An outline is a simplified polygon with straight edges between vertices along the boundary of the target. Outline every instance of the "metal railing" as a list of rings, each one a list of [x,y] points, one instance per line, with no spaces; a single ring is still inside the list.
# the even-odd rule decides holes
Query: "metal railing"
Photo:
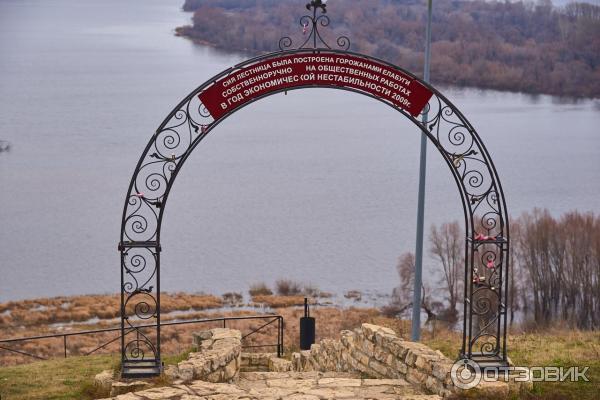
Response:
[[[278,357],[282,357],[284,340],[283,337],[284,321],[282,315],[260,315],[254,316],[226,317],[166,322],[160,324],[161,328],[172,326],[221,322],[223,328],[227,328],[227,321],[250,320],[266,320],[266,322],[259,327],[242,336],[242,341],[247,338],[269,326],[275,323],[277,324],[277,344],[242,345],[243,348],[253,348],[276,347]],[[45,335],[18,338],[4,339],[0,340],[0,349],[41,360],[47,360],[48,358],[26,352],[21,350],[5,347],[6,344],[11,344],[55,338],[63,338],[63,350],[64,358],[68,358],[68,338],[73,336],[90,335],[108,332],[120,332],[117,336],[88,352],[81,354],[87,356],[107,347],[121,338],[120,331],[121,327],[111,328]],[[145,328],[155,327],[157,324],[149,324],[145,325],[137,325],[135,328]],[[125,337],[136,329],[130,327],[124,334]]]

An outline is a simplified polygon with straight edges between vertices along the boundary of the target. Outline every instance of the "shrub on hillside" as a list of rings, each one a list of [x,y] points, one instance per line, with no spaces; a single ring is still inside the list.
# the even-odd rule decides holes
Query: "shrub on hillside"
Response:
[[[254,297],[255,296],[259,296],[272,295],[273,293],[271,289],[263,282],[262,282],[251,285],[249,291],[250,296]]]
[[[302,293],[306,296],[315,298],[321,296],[321,292],[317,286],[310,284],[306,284],[308,285],[304,285]]]
[[[233,292],[227,292],[222,295],[223,301],[225,305],[230,306],[239,306],[243,304],[243,296],[241,293]]]
[[[291,280],[282,279],[276,282],[276,290],[279,295],[284,296],[294,296],[302,294],[302,288],[300,284]]]

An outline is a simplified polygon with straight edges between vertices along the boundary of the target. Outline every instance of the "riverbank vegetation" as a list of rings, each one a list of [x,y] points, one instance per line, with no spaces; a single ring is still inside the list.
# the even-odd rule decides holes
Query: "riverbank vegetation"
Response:
[[[505,2],[495,1],[455,1],[443,0],[435,2],[433,17],[431,74],[433,83],[574,97],[600,97],[600,7],[586,3],[571,3],[561,8],[554,8],[549,0]],[[351,50],[385,59],[419,75],[423,69],[424,36],[426,16],[426,2],[411,0],[358,0],[350,2],[330,0],[328,4],[332,21],[330,28],[321,28],[331,44],[338,35],[348,35],[352,41]],[[225,50],[258,53],[274,51],[281,36],[290,34],[298,45],[304,38],[298,20],[303,6],[302,2],[267,0],[185,0],[184,10],[193,12],[193,25],[178,28],[177,33],[204,44],[209,44]]]
[[[560,217],[553,217],[548,211],[536,209],[511,220],[511,271],[509,283],[509,322],[513,332],[542,332],[556,325],[578,330],[598,330],[600,321],[600,217],[590,213],[569,212]],[[359,290],[351,290],[340,296],[320,290],[317,286],[285,279],[277,280],[272,286],[263,282],[250,283],[247,296],[240,292],[228,292],[220,296],[201,293],[161,293],[161,318],[163,322],[269,313],[282,314],[286,321],[286,340],[288,344],[296,342],[294,326],[301,315],[304,297],[308,297],[327,324],[320,326],[320,337],[329,337],[368,320],[379,317],[402,321],[410,318],[414,268],[414,255],[405,252],[397,262],[398,284],[389,299],[380,298],[370,302]],[[120,297],[115,294],[47,298],[0,303],[0,338],[18,337],[70,332],[87,329],[111,328],[119,326]],[[425,264],[422,308],[427,315],[426,326],[434,331],[440,327],[451,330],[461,326],[464,267],[464,233],[458,221],[431,227],[428,237],[429,262]],[[184,351],[189,342],[180,340],[196,329],[219,325],[223,322],[163,328],[162,344],[166,354]],[[115,337],[118,332],[104,332],[100,334],[70,337],[67,350],[68,355],[85,354]],[[12,348],[46,358],[64,354],[62,337],[16,344]],[[28,356],[0,350],[0,364],[11,365],[31,361]],[[230,326],[250,330],[261,321],[234,321]],[[106,351],[117,351],[118,341],[106,347]],[[262,333],[248,339],[259,342],[264,337]],[[395,328],[404,333],[404,327],[400,322]],[[386,304],[376,309],[374,303]]]
[[[554,217],[546,210],[536,209],[510,221],[511,242],[508,308],[510,326],[515,322],[516,316],[520,315],[519,325],[521,329],[541,330],[558,325],[576,329],[600,330],[600,217],[591,213],[569,212],[560,217]],[[436,263],[428,265],[429,271],[425,271],[425,276],[435,276],[435,270],[442,270],[441,279],[437,280],[424,278],[424,294],[422,306],[429,319],[454,324],[461,319],[459,303],[463,292],[464,268],[464,233],[458,221],[431,227],[429,238],[430,255]],[[383,312],[389,316],[408,317],[412,303],[412,291],[414,268],[414,255],[409,252],[400,257],[397,267],[400,284],[395,290],[390,305],[384,307]]]

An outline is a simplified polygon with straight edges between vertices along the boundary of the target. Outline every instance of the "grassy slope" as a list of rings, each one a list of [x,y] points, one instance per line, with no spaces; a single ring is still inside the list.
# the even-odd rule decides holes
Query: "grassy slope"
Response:
[[[120,362],[118,353],[111,355],[76,356],[32,363],[9,367],[0,368],[0,399],[5,400],[15,400],[19,399],[36,400],[91,399],[95,398],[94,376],[105,369],[118,369]],[[166,365],[175,364],[187,358],[189,352],[178,355],[164,357],[163,361]],[[154,383],[158,385],[163,382],[158,380]]]
[[[84,356],[36,362],[12,367],[5,367],[0,369],[0,393],[2,400],[31,399],[93,399],[93,376],[103,370],[115,367],[118,362],[118,355],[102,355],[100,356]]]
[[[508,348],[510,357],[516,366],[556,366],[560,367],[581,366],[590,366],[587,375],[591,382],[535,382],[533,392],[529,398],[536,399],[545,399],[594,400],[600,398],[600,332],[592,332],[570,331],[561,331],[545,333],[527,333],[509,336]],[[459,337],[454,335],[443,334],[433,339],[426,337],[425,342],[434,349],[438,349],[451,358],[455,358],[460,346]]]

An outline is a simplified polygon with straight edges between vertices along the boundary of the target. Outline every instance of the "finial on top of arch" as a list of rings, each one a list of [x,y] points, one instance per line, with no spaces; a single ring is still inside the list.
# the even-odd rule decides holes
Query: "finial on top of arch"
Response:
[[[333,48],[323,39],[318,27],[325,27],[329,26],[330,20],[327,14],[327,0],[311,0],[306,6],[307,10],[312,11],[312,15],[308,14],[301,17],[299,21],[302,29],[302,34],[306,37],[301,45],[296,49],[327,49],[331,50]],[[351,44],[350,39],[346,36],[339,36],[336,40],[336,48],[340,50],[348,50]],[[288,36],[284,36],[279,41],[279,48],[281,51],[293,49],[293,42],[292,38]]]
[[[311,2],[306,4],[306,7],[309,11],[317,8],[321,8],[323,14],[325,14],[327,12],[326,8],[326,4],[327,0],[321,1],[323,0],[312,0]]]

